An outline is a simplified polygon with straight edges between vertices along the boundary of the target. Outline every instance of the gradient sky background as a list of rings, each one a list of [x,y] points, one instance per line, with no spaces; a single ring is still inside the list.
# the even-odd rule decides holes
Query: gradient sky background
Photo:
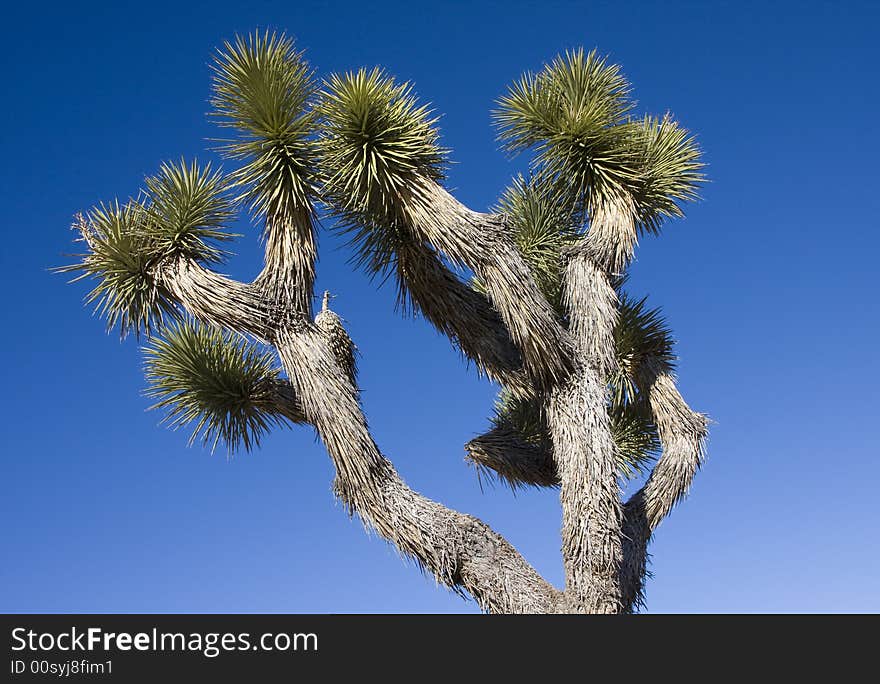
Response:
[[[407,80],[442,114],[443,143],[453,150],[449,187],[474,209],[488,209],[523,162],[506,159],[497,149],[489,112],[510,81],[571,46],[597,47],[625,67],[644,112],[671,111],[700,138],[712,181],[685,220],[669,224],[662,237],[643,241],[632,271],[631,289],[663,307],[679,341],[681,389],[691,405],[714,418],[707,462],[688,501],[665,522],[655,538],[647,609],[653,612],[880,611],[878,526],[878,312],[876,295],[878,234],[878,77],[876,3],[751,2],[331,3],[216,0],[210,3],[17,3],[4,9],[4,104],[0,112],[4,164],[0,169],[6,242],[0,255],[4,305],[0,539],[0,611],[70,612],[452,612],[477,610],[400,560],[393,549],[349,519],[331,495],[332,466],[310,429],[272,434],[261,451],[232,459],[186,445],[186,434],[157,427],[160,414],[148,412],[137,342],[119,343],[81,304],[88,287],[47,272],[71,251],[70,216],[98,201],[132,194],[161,161],[182,156],[212,159],[206,140],[218,133],[206,120],[211,50],[233,34],[269,25],[292,33],[321,74],[378,63]],[[339,294],[334,303],[361,349],[363,401],[378,442],[414,489],[483,518],[511,540],[551,582],[562,581],[557,492],[482,488],[463,460],[463,444],[486,427],[494,393],[425,322],[396,316],[392,288],[378,288],[346,264],[347,249],[329,230],[322,233],[318,288]],[[244,222],[229,273],[247,279],[258,271],[257,228]]]

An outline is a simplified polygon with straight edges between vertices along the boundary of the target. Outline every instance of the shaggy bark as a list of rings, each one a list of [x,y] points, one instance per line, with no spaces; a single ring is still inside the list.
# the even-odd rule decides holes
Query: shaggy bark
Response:
[[[448,337],[466,357],[474,362],[479,370],[503,385],[519,392],[527,392],[530,385],[522,371],[522,358],[499,314],[485,296],[464,283],[450,271],[431,247],[422,243],[402,246],[397,255],[397,271],[401,286],[405,288],[415,308],[440,332]]]
[[[564,610],[564,596],[537,573],[507,541],[479,519],[448,508],[421,495],[409,488],[374,443],[359,403],[358,392],[349,369],[337,357],[325,333],[299,313],[282,317],[257,287],[222,277],[192,262],[182,261],[163,266],[155,275],[189,313],[202,321],[259,337],[275,346],[291,382],[278,384],[278,411],[292,420],[314,425],[336,468],[335,490],[351,514],[356,514],[407,557],[416,560],[442,584],[471,595],[485,611],[504,613],[544,613]]]
[[[559,486],[563,510],[562,540],[567,587],[561,592],[545,581],[505,539],[479,520],[421,496],[406,485],[373,441],[360,405],[353,344],[339,317],[325,304],[313,323],[310,316],[315,251],[311,223],[270,227],[264,270],[250,285],[219,275],[190,259],[179,257],[155,264],[148,277],[192,316],[206,323],[248,335],[275,346],[290,381],[273,381],[271,409],[292,422],[313,425],[337,470],[334,489],[349,510],[448,587],[471,595],[488,612],[630,612],[641,606],[650,535],[685,493],[702,461],[707,419],[689,408],[676,389],[672,375],[659,363],[644,362],[638,382],[647,393],[664,450],[645,486],[623,506],[617,483],[617,460],[607,407],[607,378],[612,369],[616,299],[607,268],[617,259],[594,240],[567,255],[563,293],[569,320],[565,330],[538,291],[526,265],[504,237],[496,217],[472,212],[434,188],[440,220],[416,219],[421,241],[399,250],[397,273],[417,308],[487,374],[525,396],[542,395],[552,444],[535,445],[501,425],[466,445],[470,461],[513,485]],[[471,289],[446,268],[434,248],[475,270],[489,295]]]
[[[512,428],[499,426],[465,444],[466,459],[476,467],[479,472],[498,477],[513,489],[525,485],[540,487],[550,487],[559,485],[559,478],[555,462],[550,449],[545,446],[536,445],[523,440]]]
[[[428,242],[455,262],[472,269],[485,288],[489,300],[497,311],[522,357],[525,373],[539,387],[550,387],[565,379],[573,368],[574,359],[572,342],[536,283],[530,269],[507,236],[502,217],[472,211],[460,203],[444,189],[432,181],[425,179],[416,190],[418,201],[408,202],[409,224],[416,233],[415,237]]]
[[[610,419],[606,408],[608,399],[606,378],[613,365],[613,333],[617,313],[615,292],[586,250],[580,250],[569,257],[565,270],[563,292],[566,308],[570,315],[569,331],[577,345],[580,367],[568,380],[551,391],[546,406],[555,460],[560,481],[563,513],[562,537],[567,589],[577,597],[586,612],[620,613],[622,602],[619,573],[622,562],[621,526],[622,514],[617,475],[616,448],[612,437]]]
[[[264,269],[255,280],[254,285],[263,291],[270,301],[276,302],[281,306],[289,306],[295,311],[310,317],[312,312],[312,299],[317,253],[316,237],[311,212],[306,209],[302,209],[293,216],[276,216],[267,221]]]
[[[642,605],[647,562],[647,547],[653,532],[679,501],[686,496],[695,475],[704,460],[708,421],[705,415],[695,412],[689,407],[675,386],[674,376],[658,363],[648,360],[644,365],[640,380],[648,390],[650,404],[660,436],[663,452],[644,486],[628,500],[624,508],[625,561],[622,570],[622,580],[624,588],[624,609],[631,612]]]

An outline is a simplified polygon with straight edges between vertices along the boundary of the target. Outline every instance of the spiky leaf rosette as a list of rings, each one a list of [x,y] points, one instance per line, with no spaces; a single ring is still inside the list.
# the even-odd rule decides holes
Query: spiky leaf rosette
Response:
[[[324,195],[343,219],[357,249],[357,261],[371,273],[383,272],[391,265],[401,241],[411,240],[406,228],[415,207],[426,199],[419,195],[425,181],[436,181],[442,178],[445,152],[438,144],[438,131],[427,105],[419,105],[409,83],[399,83],[378,68],[329,77],[321,94],[321,112],[325,121],[319,141],[321,165],[324,175]]]
[[[222,262],[226,255],[216,244],[232,240],[236,235],[225,230],[224,226],[233,216],[232,205],[226,194],[226,184],[220,172],[212,170],[210,163],[200,167],[195,159],[188,164],[182,158],[178,164],[163,162],[157,175],[145,178],[148,220],[144,225],[148,234],[150,249],[158,258],[181,257],[206,264]]]
[[[313,137],[318,114],[309,106],[316,89],[312,69],[287,35],[267,32],[235,37],[234,42],[226,42],[215,58],[213,66],[212,116],[218,124],[237,131],[237,138],[222,141],[221,151],[227,156],[244,162],[231,176],[233,185],[255,213],[262,216],[293,215],[310,208],[315,190]]]
[[[558,313],[562,314],[562,250],[576,241],[578,237],[571,214],[558,202],[554,200],[552,190],[534,179],[526,180],[520,175],[505,192],[498,204],[497,211],[504,216],[511,230],[513,242],[531,269],[536,282],[544,295]]]
[[[527,73],[514,83],[500,100],[494,118],[499,130],[499,139],[507,151],[516,153],[528,148],[535,149],[535,166],[540,173],[558,181],[557,187],[563,201],[580,202],[588,208],[604,198],[619,196],[637,175],[634,154],[627,142],[629,135],[626,124],[633,104],[629,96],[630,86],[617,65],[611,64],[594,51],[587,53],[579,49],[560,55],[538,73]]]
[[[226,331],[187,320],[168,328],[163,337],[154,337],[145,349],[145,373],[148,384],[146,395],[158,401],[150,408],[167,410],[164,421],[174,429],[187,425],[194,425],[190,444],[199,438],[213,450],[222,441],[231,454],[243,447],[247,452],[259,445],[261,439],[272,427],[284,424],[285,419],[295,420],[296,416],[289,406],[279,403],[279,372],[273,354]]]
[[[80,215],[74,225],[89,251],[79,255],[80,261],[60,268],[58,272],[79,272],[73,282],[88,278],[96,279],[98,284],[86,295],[86,303],[95,305],[96,312],[106,319],[108,331],[119,325],[121,338],[133,333],[139,336],[141,332],[148,333],[161,326],[167,317],[177,317],[177,309],[169,293],[157,280],[152,270],[158,256],[152,233],[146,227],[150,221],[147,207],[133,200],[124,205],[114,202],[96,206],[84,216]]]
[[[691,133],[667,115],[661,118],[646,116],[640,121],[633,122],[631,143],[638,157],[639,174],[631,189],[637,215],[638,226],[643,230],[656,235],[664,219],[682,217],[681,203],[698,199],[698,189],[705,179],[701,171],[704,167],[699,147]]]
[[[619,314],[614,330],[614,339],[616,363],[616,370],[609,380],[613,405],[622,406],[635,401],[640,392],[640,371],[648,359],[652,365],[658,364],[662,368],[669,371],[674,369],[675,357],[671,332],[659,308],[648,308],[646,298],[636,301],[619,289]]]
[[[647,402],[639,401],[620,406],[613,405],[609,408],[612,438],[619,453],[618,467],[622,477],[631,478],[643,472],[649,464],[655,460],[661,449],[660,439]]]
[[[160,328],[166,318],[177,319],[179,313],[171,296],[161,281],[161,267],[180,258],[206,264],[222,261],[226,253],[217,245],[236,237],[222,228],[232,214],[222,176],[208,165],[201,167],[194,161],[188,164],[182,160],[178,164],[164,163],[157,175],[145,179],[146,189],[139,198],[122,205],[117,201],[99,205],[77,220],[75,225],[88,249],[79,262],[57,269],[62,272],[79,272],[78,280],[91,277],[99,282],[87,296],[87,302],[96,304],[97,311],[107,319],[108,329],[119,326],[121,335],[147,333]]]

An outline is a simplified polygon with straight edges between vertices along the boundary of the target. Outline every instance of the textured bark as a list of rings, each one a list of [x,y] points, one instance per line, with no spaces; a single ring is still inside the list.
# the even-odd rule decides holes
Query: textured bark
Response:
[[[157,276],[192,316],[211,324],[220,325],[263,339],[275,346],[291,381],[277,383],[277,411],[295,421],[314,425],[336,468],[335,490],[351,514],[357,514],[404,555],[415,560],[445,586],[472,596],[487,612],[512,613],[546,613],[564,610],[564,595],[545,581],[503,537],[477,518],[455,511],[412,491],[398,475],[390,462],[380,453],[369,432],[360,404],[352,373],[323,330],[298,313],[281,316],[275,304],[268,302],[259,288],[219,276],[194,263],[183,261],[163,266]]]
[[[320,436],[336,468],[335,490],[351,513],[356,513],[404,555],[415,559],[441,583],[453,588],[461,588],[473,596],[484,610],[495,612],[555,612],[560,601],[559,593],[539,576],[508,542],[476,518],[449,509],[416,493],[406,485],[379,451],[371,437],[359,405],[357,393],[344,369],[340,367],[319,330],[301,322],[277,332],[274,338],[282,361],[296,388],[303,412]]]
[[[356,347],[344,327],[341,319],[336,313],[329,309],[330,292],[325,292],[323,296],[322,309],[315,319],[315,325],[323,336],[338,365],[345,371],[352,385],[357,387],[357,380]]]
[[[587,367],[573,376],[569,382],[553,391],[547,403],[548,419],[561,486],[560,496],[563,510],[562,535],[562,548],[566,577],[566,589],[578,597],[586,612],[619,613],[620,593],[618,585],[618,571],[621,561],[620,523],[621,515],[613,441],[610,434],[610,424],[604,402],[605,387],[593,369]]]
[[[565,271],[563,290],[566,308],[570,315],[569,331],[576,343],[581,366],[569,379],[551,390],[546,406],[554,456],[561,485],[560,495],[563,509],[562,545],[566,576],[566,589],[573,594],[586,612],[616,613],[623,609],[619,574],[622,563],[622,546],[621,533],[622,513],[617,474],[617,459],[607,408],[608,394],[606,378],[613,364],[613,333],[617,313],[615,292],[604,274],[595,264],[587,251],[582,250],[570,256]]]
[[[316,237],[311,212],[306,208],[291,216],[283,215],[268,219],[265,234],[265,266],[253,284],[264,292],[270,301],[277,302],[279,306],[289,306],[291,310],[310,317],[312,312],[312,301],[317,253]]]
[[[632,611],[642,604],[647,562],[647,547],[653,532],[679,501],[686,496],[693,479],[704,459],[708,420],[705,416],[690,409],[675,386],[673,375],[659,364],[650,362],[645,364],[640,381],[648,389],[651,408],[659,431],[663,452],[646,483],[626,504],[624,510],[625,560],[622,572],[625,610]]]
[[[408,203],[408,222],[420,240],[425,240],[458,264],[470,268],[485,287],[489,301],[498,312],[521,355],[525,372],[538,387],[549,387],[565,379],[574,367],[573,344],[534,279],[530,269],[509,238],[501,217],[472,211],[460,203],[436,182],[424,179],[415,193],[419,200]]]
[[[203,322],[268,341],[274,322],[281,315],[278,306],[266,298],[260,288],[254,285],[242,283],[215,273],[190,260],[180,259],[173,262],[162,264],[156,270],[155,277],[193,317]]]
[[[705,457],[704,444],[707,433],[708,419],[703,415],[693,411],[687,404],[675,386],[674,376],[670,372],[651,364],[644,371],[650,379],[649,400],[663,448],[663,453],[654,468],[642,491],[647,523],[652,532],[687,493],[694,477]]]
[[[499,426],[465,444],[466,459],[483,472],[499,478],[513,488],[526,485],[540,487],[550,487],[559,485],[559,478],[552,452],[547,445],[535,445],[524,440],[511,428]]]
[[[413,305],[440,332],[448,337],[466,357],[474,362],[479,370],[503,385],[520,392],[526,392],[530,386],[522,370],[522,358],[501,317],[484,294],[473,289],[451,272],[431,247],[420,242],[402,246],[397,255],[397,271],[402,287],[406,288]]]

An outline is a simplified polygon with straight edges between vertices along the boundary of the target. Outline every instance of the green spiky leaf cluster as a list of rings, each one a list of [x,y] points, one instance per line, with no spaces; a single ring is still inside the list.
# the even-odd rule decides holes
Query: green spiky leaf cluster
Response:
[[[661,118],[647,116],[632,125],[634,144],[639,151],[639,175],[631,190],[637,214],[638,225],[648,232],[657,234],[664,219],[682,217],[681,203],[698,199],[697,189],[703,181],[701,154],[695,139],[689,132],[667,115]]]
[[[238,136],[221,142],[220,152],[243,163],[231,176],[233,186],[256,214],[264,217],[287,216],[310,212],[316,192],[314,136],[318,117],[310,103],[316,91],[312,69],[294,48],[293,41],[283,34],[265,32],[236,37],[232,43],[227,42],[215,57],[212,104],[214,119],[222,126],[236,130]]]
[[[616,371],[610,379],[611,393],[613,404],[621,406],[635,401],[640,391],[640,374],[647,359],[653,364],[659,364],[664,370],[673,370],[675,361],[674,344],[670,330],[659,308],[647,307],[647,298],[635,300],[623,291],[619,291],[618,319],[614,329]]]
[[[621,476],[628,478],[635,477],[647,468],[659,454],[661,447],[658,432],[646,402],[641,401],[623,406],[610,406],[609,411],[611,422],[611,434],[619,456],[618,466]]]
[[[162,324],[165,318],[177,316],[175,305],[168,292],[159,284],[151,271],[155,258],[149,231],[145,228],[149,223],[145,207],[134,200],[124,205],[115,202],[96,206],[85,216],[80,217],[80,224],[75,226],[81,233],[88,250],[77,263],[59,268],[59,272],[79,272],[73,282],[88,278],[97,279],[97,284],[86,296],[86,303],[94,305],[97,313],[106,319],[108,331],[118,326],[122,337],[132,333],[149,332]]]
[[[320,142],[322,168],[325,174],[325,191],[345,213],[358,217],[369,217],[378,222],[392,221],[400,217],[395,206],[413,192],[413,181],[423,178],[438,180],[443,177],[443,161],[445,153],[438,145],[439,135],[427,104],[419,106],[410,83],[399,83],[378,68],[330,76],[322,93],[321,110],[324,120]]]
[[[552,190],[534,179],[527,180],[519,175],[501,197],[496,211],[506,217],[514,244],[529,266],[541,292],[558,312],[562,311],[561,299],[562,283],[562,250],[576,241],[578,237],[571,214],[554,198]]]
[[[158,257],[182,257],[206,264],[222,262],[227,255],[217,244],[233,240],[237,236],[225,230],[225,226],[233,216],[232,204],[226,195],[226,185],[221,172],[212,170],[210,162],[201,168],[195,160],[187,164],[182,158],[179,163],[163,163],[157,175],[146,178],[145,188],[148,223],[144,226],[150,242],[150,249]]]
[[[358,263],[371,273],[383,272],[392,261],[402,241],[410,239],[406,234],[407,209],[423,199],[419,194],[425,180],[435,181],[443,178],[443,164],[446,152],[439,145],[435,119],[426,105],[419,105],[410,83],[398,83],[379,68],[330,76],[321,95],[321,111],[324,123],[319,141],[324,196],[341,217],[355,247]]]
[[[62,272],[79,272],[75,280],[94,277],[98,282],[86,299],[87,303],[94,303],[99,314],[106,318],[109,330],[119,325],[121,335],[147,333],[162,327],[166,318],[177,319],[178,312],[171,295],[163,286],[157,272],[162,265],[181,258],[204,264],[221,262],[226,254],[218,245],[236,237],[222,228],[232,213],[222,176],[208,165],[200,168],[196,162],[188,164],[182,160],[178,164],[165,163],[157,174],[144,180],[146,188],[139,199],[122,204],[117,201],[99,205],[88,212],[77,226],[88,249],[78,262],[58,269]]]
[[[630,87],[617,65],[610,64],[594,51],[587,53],[580,49],[558,56],[538,74],[527,73],[511,86],[507,94],[501,98],[494,116],[502,146],[513,154],[532,147],[536,152],[536,164],[543,174],[563,182],[566,186],[582,193],[588,189],[595,198],[615,195],[635,177],[635,158],[626,140],[630,137],[626,125],[633,104],[629,97]]]
[[[511,153],[534,149],[534,173],[554,181],[559,201],[571,205],[585,216],[603,203],[623,197],[632,198],[635,209],[634,219],[641,229],[656,232],[664,218],[681,215],[680,203],[696,198],[696,189],[703,179],[699,151],[693,138],[668,117],[632,118],[634,103],[630,97],[630,86],[618,67],[594,52],[587,53],[580,49],[559,56],[538,73],[527,73],[511,86],[494,113],[501,143]]]
[[[189,321],[183,321],[167,329],[163,337],[154,337],[145,349],[145,373],[148,384],[146,395],[158,401],[150,408],[167,411],[163,421],[175,429],[188,425],[193,426],[190,445],[199,438],[213,450],[222,441],[231,454],[242,447],[247,451],[259,445],[261,439],[272,427],[284,424],[284,420],[275,402],[275,384],[280,375],[273,354],[226,331]]]

